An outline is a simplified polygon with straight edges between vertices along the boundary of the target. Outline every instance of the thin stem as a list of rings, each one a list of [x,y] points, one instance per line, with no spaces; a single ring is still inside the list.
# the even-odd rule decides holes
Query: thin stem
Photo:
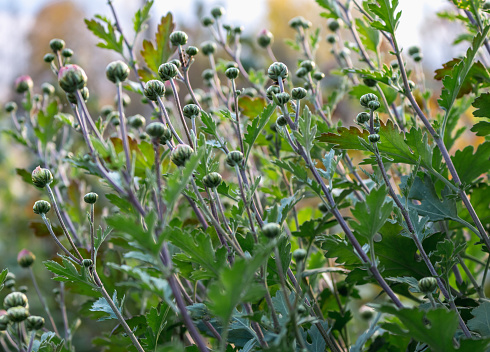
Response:
[[[64,295],[65,288],[64,287],[64,283],[60,281],[60,291],[59,298],[60,302],[59,302],[62,314],[62,318],[64,327],[64,336],[65,340],[68,345],[69,349],[71,349],[71,335],[68,320],[65,302]]]
[[[172,133],[176,139],[177,139],[180,144],[184,144],[183,140],[179,136],[171,122],[166,109],[161,98],[157,96],[157,101],[159,105],[161,112],[161,117],[162,115],[164,117],[164,121],[169,127]]]
[[[127,133],[122,99],[122,83],[118,81],[116,85],[117,87],[117,99],[118,103],[119,117],[121,136],[123,146],[125,155],[126,163],[126,176],[128,184],[128,188],[131,188],[131,177],[130,179],[131,171],[131,165],[130,150],[129,146]]]
[[[37,280],[33,272],[32,267],[29,267],[28,270],[36,292],[40,301],[41,305],[44,309],[46,313],[54,332],[58,336],[60,336],[56,326],[54,322],[53,316],[51,314],[48,306],[40,290],[38,285]]]
[[[194,148],[194,145],[191,137],[189,131],[187,124],[183,115],[179,97],[178,96],[177,91],[174,80],[170,78],[169,82],[170,81],[175,102],[177,106],[178,113],[183,127],[188,140],[191,147]]]
[[[46,218],[45,214],[41,214],[41,216],[51,235],[56,243],[65,253],[68,256],[77,263],[81,265],[82,261],[74,256],[69,252],[65,246],[63,246],[55,234],[48,219]]]
[[[238,103],[238,97],[236,91],[236,86],[235,81],[233,78],[231,81],[233,100],[234,98],[234,106],[236,119],[237,133],[240,149],[241,152],[244,153],[244,148],[241,130]]]
[[[486,262],[484,271],[481,283],[481,287],[483,288],[485,287],[486,279],[488,273],[490,262],[490,255],[489,255]]]
[[[241,198],[244,204],[249,221],[251,230],[255,240],[256,243],[257,241],[257,237],[253,219],[251,215],[250,209],[247,201],[245,191],[243,185],[243,183],[240,176],[239,166],[237,165],[236,164],[235,168],[239,185]]]

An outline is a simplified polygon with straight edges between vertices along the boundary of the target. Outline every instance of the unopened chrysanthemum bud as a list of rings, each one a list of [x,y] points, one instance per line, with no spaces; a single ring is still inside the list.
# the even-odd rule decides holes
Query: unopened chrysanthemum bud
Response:
[[[44,200],[39,200],[35,202],[33,208],[34,213],[37,214],[42,215],[47,213],[50,211],[51,207],[50,203]]]
[[[297,29],[302,28],[306,29],[311,27],[311,22],[307,20],[303,17],[301,16],[297,16],[299,17],[294,17],[294,18],[290,20],[289,25],[292,28]]]
[[[242,89],[241,93],[242,95],[246,95],[252,97],[256,97],[258,94],[257,90],[255,88],[251,87],[247,87],[243,89]]]
[[[122,93],[121,98],[123,106],[126,107],[130,105],[131,103],[131,99],[129,95],[125,93]],[[115,98],[115,103],[118,104],[118,101],[117,94]]]
[[[272,100],[274,95],[280,93],[280,88],[278,86],[274,85],[273,85],[269,87],[268,87],[266,91],[266,95],[269,100]]]
[[[121,125],[120,124],[120,120],[119,116],[120,116],[118,111],[113,111],[108,115],[108,119],[112,125],[117,126]]]
[[[16,109],[18,108],[16,103],[12,101],[5,104],[5,111],[8,113],[18,110]]]
[[[297,100],[299,100],[305,98],[307,95],[307,90],[301,87],[296,87],[291,90],[291,95],[292,99]]]
[[[171,159],[174,164],[180,167],[185,165],[185,164],[190,158],[194,152],[194,151],[189,145],[183,144],[178,144],[172,151],[171,155]]]
[[[78,65],[71,64],[60,68],[58,72],[58,80],[61,87],[65,92],[72,93],[79,89],[82,89],[86,85],[87,81],[87,77],[84,70]]]
[[[51,53],[48,53],[44,55],[43,59],[46,63],[50,63],[54,61],[55,60],[55,56]]]
[[[408,83],[410,90],[413,90],[415,87],[415,83],[411,80],[409,80]]]
[[[31,175],[33,184],[37,187],[39,188],[43,188],[47,185],[48,185],[53,181],[53,177],[50,171],[50,170],[37,166],[33,171]]]
[[[197,47],[193,46],[188,46],[190,47],[187,47],[186,51],[187,55],[192,56],[194,56],[198,54],[199,50]]]
[[[233,33],[236,34],[241,34],[244,30],[244,26],[235,26],[233,29]]]
[[[418,287],[421,292],[426,294],[430,294],[433,293],[436,289],[438,285],[437,284],[437,279],[433,277],[425,277],[418,281]]]
[[[146,128],[146,130],[147,134],[153,138],[158,139],[162,136],[166,128],[164,124],[160,122],[153,122],[149,124],[148,124]]]
[[[279,105],[283,105],[288,103],[291,97],[290,97],[289,93],[283,92],[275,95],[276,98]]]
[[[328,28],[333,32],[337,31],[339,29],[340,25],[338,21],[334,19],[329,19],[329,21],[327,23]]]
[[[167,81],[176,77],[178,73],[178,69],[176,65],[172,63],[165,63],[159,66],[158,72],[160,77],[163,81]]]
[[[315,62],[310,60],[305,60],[301,62],[300,67],[306,68],[305,69],[309,72],[310,72],[314,70],[316,66]]]
[[[394,60],[390,62],[390,66],[394,69],[400,68],[399,67],[399,65],[397,60]]]
[[[31,266],[34,262],[36,257],[33,253],[26,249],[22,249],[18,254],[17,259],[18,264],[23,268],[27,268]]]
[[[12,307],[18,307],[16,306],[27,307],[28,305],[28,301],[27,297],[24,293],[18,292],[13,292],[11,293],[10,293],[4,298],[3,305],[5,309],[8,309]]]
[[[363,305],[359,310],[360,316],[363,320],[368,321],[374,316],[374,312],[373,308]]]
[[[379,134],[372,134],[368,136],[368,138],[371,143],[375,143],[379,141],[380,139],[380,138]]]
[[[317,81],[321,81],[325,76],[326,75],[322,72],[317,71],[317,72],[314,73],[312,77],[313,77],[313,79]]]
[[[230,67],[232,68],[228,68],[225,72],[225,76],[229,79],[232,80],[236,79],[239,76],[240,70],[234,67]]]
[[[201,49],[204,55],[207,56],[211,55],[215,53],[217,49],[217,47],[215,43],[210,41],[207,41],[201,44]]]
[[[175,31],[171,33],[169,38],[173,46],[184,45],[186,44],[188,40],[188,36],[185,32],[181,31]]]
[[[227,155],[225,160],[226,164],[230,166],[231,167],[240,166],[243,160],[243,153],[239,151],[230,151]]]
[[[213,79],[214,75],[214,73],[212,69],[205,69],[202,73],[202,78],[207,81]]]
[[[37,316],[29,316],[26,321],[26,326],[29,331],[39,330],[43,328],[45,323],[45,321],[43,317]]]
[[[61,50],[65,47],[65,44],[64,40],[55,38],[56,39],[52,39],[49,44],[50,48],[55,52],[57,52]]]
[[[88,100],[90,93],[89,95],[89,91],[87,87],[82,87],[84,88],[80,89],[80,94],[85,102]],[[73,104],[77,104],[77,97],[76,93],[66,93],[66,96],[69,102]]]
[[[141,132],[139,135],[140,140],[143,141],[148,140],[150,139],[149,135],[145,132]]]
[[[275,223],[267,223],[269,224],[265,224],[262,229],[262,233],[268,238],[274,238],[280,235],[281,233],[281,228],[279,224]]]
[[[55,87],[49,83],[46,82],[41,85],[41,89],[43,93],[49,96],[53,95],[55,92]]]
[[[6,331],[10,322],[10,319],[7,313],[8,312],[4,310],[0,310],[0,331]]]
[[[222,181],[222,177],[219,173],[215,172],[212,172],[207,175],[203,177],[203,184],[207,187],[212,189],[216,188],[220,185]]]
[[[368,107],[369,102],[374,101],[378,101],[378,97],[374,94],[373,93],[369,93],[362,96],[361,96],[360,100],[360,104],[364,107]]]
[[[97,202],[98,198],[98,194],[94,192],[88,192],[84,197],[84,202],[88,204],[95,204]]]
[[[286,126],[288,122],[287,121],[285,117],[283,116],[285,115],[280,115],[276,120],[276,125],[280,127],[282,127]]]
[[[124,82],[128,77],[130,73],[130,69],[128,65],[124,62],[120,60],[119,60],[111,62],[107,65],[106,70],[106,76],[111,82],[116,83]]]
[[[272,33],[269,31],[265,29],[264,28],[259,34],[257,38],[257,43],[263,48],[267,48],[268,46],[272,44],[274,38]]]
[[[172,132],[169,128],[165,127],[164,131],[161,137],[160,138],[160,142],[161,144],[165,144],[172,140]]]
[[[184,106],[182,111],[184,116],[190,119],[194,118],[198,118],[201,112],[201,111],[197,105],[195,104],[188,104]]]
[[[145,83],[144,94],[146,98],[152,101],[157,101],[158,97],[162,97],[165,93],[165,88],[164,83],[158,80],[151,80]]]
[[[66,48],[62,50],[61,55],[66,58],[68,58],[72,57],[74,53],[72,49]]]
[[[106,117],[114,110],[112,106],[110,105],[106,105],[101,108],[100,113],[102,117]]]
[[[348,57],[349,55],[350,57],[351,51],[349,49],[344,47],[339,53],[339,57],[340,57],[344,59]]]
[[[206,16],[201,19],[201,21],[202,25],[206,27],[213,25],[215,23],[214,19],[208,16]]]
[[[216,19],[222,17],[225,13],[225,9],[222,7],[214,7],[211,11],[211,15]]]
[[[359,124],[363,124],[369,121],[370,117],[370,114],[366,112],[362,112],[358,114],[356,118],[356,122]]]
[[[274,62],[268,69],[268,75],[272,80],[285,79],[288,77],[288,69],[286,65],[284,63],[280,62]]]
[[[379,101],[370,101],[368,104],[368,108],[373,111],[374,111],[380,108],[381,105]]]
[[[308,73],[307,69],[303,67],[301,67],[296,70],[295,74],[298,78],[302,78],[306,76]]]
[[[12,322],[14,322],[18,323],[23,321],[26,320],[29,315],[29,312],[28,308],[20,306],[16,306],[11,308],[7,309],[7,313],[9,318]]]
[[[16,92],[21,94],[26,92],[32,90],[33,84],[33,82],[30,76],[26,75],[22,75],[15,80],[15,84],[14,84]]]
[[[368,78],[364,78],[363,81],[364,84],[369,87],[375,87],[377,83],[377,81],[373,79]]]
[[[136,129],[140,128],[141,127],[146,123],[146,119],[141,115],[140,114],[136,114],[136,115],[131,116],[128,120],[130,126]]]
[[[333,44],[337,42],[337,36],[333,34],[331,34],[326,37],[326,41],[331,44]]]
[[[18,287],[18,291],[25,294],[26,292],[27,294],[28,288],[28,287],[24,285]]]
[[[412,56],[416,54],[420,53],[420,51],[421,51],[419,46],[412,46],[408,48],[408,53],[411,57]]]
[[[416,53],[418,54],[414,54],[412,57],[415,62],[419,62],[422,61],[423,57],[423,54],[421,53]]]
[[[305,259],[307,255],[307,251],[304,249],[301,248],[297,249],[292,253],[293,257],[294,258],[296,262],[300,262],[304,260]]]
[[[83,266],[87,268],[93,265],[93,261],[90,259],[83,259],[82,264]]]

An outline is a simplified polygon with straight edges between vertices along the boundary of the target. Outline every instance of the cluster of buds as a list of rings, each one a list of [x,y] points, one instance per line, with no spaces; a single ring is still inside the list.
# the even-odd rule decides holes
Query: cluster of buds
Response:
[[[418,62],[422,61],[423,57],[422,53],[421,52],[420,47],[416,46],[411,46],[410,48],[409,46],[408,52],[409,56],[416,62]]]
[[[185,164],[190,158],[193,155],[194,151],[189,145],[183,144],[178,144],[172,151],[171,155],[170,157],[172,162],[179,167],[183,167]]]
[[[12,292],[5,297],[3,302],[4,310],[0,312],[0,331],[6,331],[10,323],[18,323],[25,322],[26,328],[30,331],[39,330],[44,327],[44,317],[30,315],[29,310],[29,306],[27,296],[21,292]]]

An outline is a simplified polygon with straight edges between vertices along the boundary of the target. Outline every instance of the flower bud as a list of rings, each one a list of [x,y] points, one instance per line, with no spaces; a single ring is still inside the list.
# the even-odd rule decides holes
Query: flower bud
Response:
[[[226,164],[230,166],[231,167],[240,166],[243,160],[243,153],[239,151],[230,151],[227,155],[225,159]]]
[[[8,309],[12,307],[18,307],[16,306],[27,307],[28,305],[28,300],[26,295],[20,292],[12,292],[5,296],[3,303],[5,309]]]
[[[301,62],[300,67],[306,68],[305,69],[309,72],[310,72],[314,70],[316,66],[315,62],[310,60],[305,60]]]
[[[322,213],[326,213],[329,212],[329,209],[326,204],[322,202],[322,204],[321,202],[318,206],[318,208]]]
[[[83,266],[87,268],[93,265],[93,261],[90,259],[83,259],[82,264]]]
[[[303,67],[301,67],[296,70],[295,74],[298,78],[302,78],[306,76],[308,73],[307,69]]]
[[[437,288],[437,279],[433,277],[425,277],[418,281],[418,287],[421,292],[426,294],[430,294],[434,292]]]
[[[23,321],[26,320],[29,315],[29,310],[26,308],[22,306],[16,306],[11,308],[7,309],[7,313],[9,318],[12,322],[14,322],[18,323]]]
[[[422,61],[423,57],[422,53],[418,53],[412,56],[412,57],[415,62],[418,62]]]
[[[198,54],[199,50],[197,47],[193,46],[188,46],[190,47],[187,47],[186,51],[187,55],[192,56],[194,56]]]
[[[58,80],[61,87],[65,92],[72,93],[79,89],[81,89],[86,85],[87,81],[87,77],[84,70],[78,65],[71,64],[60,68],[58,72]]]
[[[158,73],[160,77],[163,81],[167,81],[176,77],[178,73],[178,69],[176,65],[172,63],[164,63],[159,67],[158,72]]]
[[[17,259],[18,264],[23,268],[27,268],[31,266],[34,262],[36,257],[33,253],[26,249],[22,249],[18,254]]]
[[[160,142],[161,144],[165,144],[172,140],[172,133],[170,129],[166,127],[165,128],[161,137],[160,138]]]
[[[6,311],[5,310],[1,310],[0,313],[0,331],[6,331],[10,322],[10,319]]]
[[[325,74],[321,72],[318,71],[313,74],[313,79],[317,81],[321,81],[325,76]]]
[[[87,87],[83,87],[80,91],[81,96],[82,98],[85,102],[88,100],[89,96],[89,91]],[[77,97],[75,93],[66,93],[66,96],[69,102],[73,104],[77,104]]]
[[[43,188],[47,185],[48,185],[53,181],[53,177],[50,171],[50,170],[37,166],[33,171],[31,175],[33,184],[37,187],[39,188]]]
[[[107,65],[106,70],[106,76],[111,82],[116,83],[124,82],[128,77],[130,73],[130,70],[128,65],[124,62],[120,60],[119,60],[111,62]]]
[[[272,44],[274,38],[272,33],[269,31],[265,29],[259,33],[259,34],[257,38],[257,42],[260,47],[265,48]]]
[[[195,104],[188,104],[183,107],[183,115],[188,118],[190,119],[199,117],[201,111],[200,111],[199,107]]]
[[[183,144],[178,144],[172,151],[171,155],[171,159],[173,163],[179,167],[184,166],[185,164],[190,158],[194,152],[194,151],[189,145]]]
[[[370,101],[368,104],[368,108],[373,111],[378,110],[381,105],[379,101]]]
[[[50,63],[54,61],[55,60],[55,56],[51,53],[48,53],[44,55],[43,59],[46,63]]]
[[[394,69],[400,68],[399,67],[399,65],[397,60],[394,60],[390,62],[390,66]]]
[[[16,92],[21,94],[26,92],[32,90],[33,84],[33,82],[30,76],[26,75],[22,75],[15,80],[15,88]]]
[[[203,183],[207,188],[211,188],[212,189],[216,188],[220,185],[222,181],[222,177],[219,173],[215,172],[212,172],[207,175],[203,177]]]
[[[410,56],[414,56],[416,54],[420,53],[420,47],[418,46],[412,46],[408,48],[408,53]]]
[[[301,87],[296,87],[291,90],[291,95],[292,99],[297,100],[299,100],[305,98],[307,94],[307,90]]]
[[[113,111],[109,114],[108,119],[112,125],[117,126],[121,125],[120,124],[120,120],[119,116],[120,116],[118,111]]]
[[[288,77],[288,69],[286,65],[284,63],[280,62],[276,62],[271,65],[270,66],[268,70],[268,76],[273,80],[278,80],[279,78],[284,79]]]
[[[372,143],[377,143],[380,139],[380,138],[379,134],[372,134],[368,136],[369,141]]]
[[[31,331],[35,330],[39,330],[43,328],[45,323],[45,321],[43,317],[37,316],[29,316],[26,321],[26,325],[27,329]]]
[[[41,85],[41,89],[43,93],[49,96],[53,95],[55,92],[55,87],[49,83],[46,82]]]
[[[347,48],[344,47],[339,53],[339,57],[340,57],[344,59],[348,57],[350,55],[351,51]]]
[[[15,285],[15,280],[10,279],[6,279],[6,281],[4,283],[5,287],[9,289],[13,288]]]
[[[140,140],[145,141],[143,140],[148,140],[150,139],[149,135],[145,132],[141,132],[139,135]]]
[[[144,94],[146,98],[152,101],[157,101],[158,97],[162,97],[165,93],[165,88],[164,83],[158,80],[151,80],[145,83]]]
[[[362,112],[358,114],[356,118],[356,122],[359,124],[363,124],[369,121],[370,119],[370,114],[366,112]]]
[[[18,108],[16,103],[12,101],[5,104],[5,111],[8,113],[18,110],[16,109]]]
[[[68,58],[72,57],[74,53],[72,49],[66,48],[62,50],[61,55],[66,58]]]
[[[94,192],[88,192],[84,197],[84,202],[88,204],[95,204],[97,202],[98,198],[98,194]]]
[[[201,44],[201,49],[204,55],[207,56],[211,55],[215,53],[217,49],[217,47],[215,43],[210,41],[207,41]]]
[[[410,90],[413,90],[415,87],[415,83],[411,80],[409,80],[408,83]]]
[[[146,120],[142,115],[138,114],[133,116],[132,116],[128,119],[129,123],[130,126],[136,129],[137,129],[143,126],[146,122]]]
[[[244,30],[244,26],[237,26],[233,28],[234,35],[235,34],[241,34]]]
[[[283,105],[288,103],[290,99],[290,95],[288,93],[284,92],[283,92],[275,95],[276,99],[277,99],[278,105]]]
[[[373,308],[363,305],[359,310],[360,316],[363,320],[367,321],[371,320],[374,315],[374,312]]]
[[[236,79],[239,76],[240,70],[234,67],[230,67],[232,68],[228,68],[225,72],[225,76],[229,79],[232,80]]]
[[[378,101],[378,97],[374,94],[373,93],[369,93],[362,96],[361,96],[360,100],[360,104],[364,107],[368,107],[369,102],[374,101]]]
[[[326,40],[327,42],[331,44],[335,44],[337,41],[337,36],[333,34],[329,34],[331,35],[327,35]]]
[[[113,107],[110,105],[106,105],[102,107],[100,111],[101,116],[106,117],[113,111]]]
[[[149,124],[148,124],[146,128],[146,133],[153,138],[158,139],[162,136],[166,128],[164,124],[160,122],[153,122]]]
[[[171,33],[169,38],[173,46],[177,46],[181,45],[181,46],[186,44],[188,40],[188,36],[185,32],[181,31],[175,31]]]
[[[221,17],[225,14],[225,9],[222,7],[214,7],[211,11],[211,15],[216,19],[217,19]]]
[[[214,76],[214,73],[212,69],[205,69],[202,74],[202,78],[207,81],[210,80],[212,80]]]
[[[364,78],[363,81],[366,86],[371,87],[375,87],[377,83],[377,81],[373,79],[368,78]]]
[[[64,40],[55,38],[56,39],[52,39],[49,44],[50,48],[55,52],[57,52],[61,50],[65,47],[65,44]]]
[[[280,127],[282,127],[286,126],[288,122],[287,121],[285,117],[283,116],[285,115],[280,115],[276,120],[276,125]]]
[[[266,237],[271,239],[276,237],[280,235],[281,233],[281,228],[279,224],[275,223],[267,223],[269,224],[265,224],[262,229],[262,232]]]
[[[280,88],[278,86],[274,85],[273,85],[269,87],[268,87],[266,91],[266,95],[269,100],[273,100],[273,96],[274,96],[279,93],[280,93]]]
[[[298,29],[302,27],[302,28],[306,29],[310,27],[311,27],[311,22],[310,22],[303,17],[301,16],[297,16],[299,17],[295,17],[289,21],[289,26],[294,29]]]
[[[41,215],[45,214],[49,212],[51,208],[51,206],[49,202],[43,200],[39,200],[34,203],[33,210],[35,214]]]
[[[214,19],[208,16],[206,16],[201,19],[201,21],[202,25],[206,27],[213,25],[215,23]]]
[[[334,19],[329,19],[327,23],[327,27],[333,32],[335,32],[339,29],[340,25],[338,21]]]
[[[296,249],[292,254],[292,255],[296,262],[300,262],[304,260],[305,259],[307,255],[307,251],[305,249],[299,248],[301,249]]]

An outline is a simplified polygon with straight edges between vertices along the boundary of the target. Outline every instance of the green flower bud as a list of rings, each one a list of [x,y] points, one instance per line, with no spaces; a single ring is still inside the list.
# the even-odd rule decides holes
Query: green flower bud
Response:
[[[247,87],[243,89],[241,93],[242,95],[246,95],[252,97],[256,97],[258,94],[257,90],[255,88],[251,87]]]
[[[14,322],[18,323],[23,321],[26,320],[29,315],[29,311],[27,308],[20,306],[16,306],[11,308],[7,309],[7,313],[9,318],[12,322]]]
[[[265,48],[272,44],[274,38],[272,33],[269,31],[265,29],[259,33],[259,34],[257,38],[257,42],[260,47]]]
[[[280,78],[285,80],[288,76],[288,69],[286,65],[284,63],[280,62],[276,62],[271,65],[270,66],[268,70],[268,75],[272,80],[276,81]]]
[[[153,122],[149,124],[148,124],[146,128],[146,133],[153,138],[157,139],[161,138],[166,128],[164,124],[160,122]]]
[[[19,306],[22,307],[27,307],[28,305],[28,301],[27,297],[24,293],[18,292],[12,292],[5,296],[3,303],[5,309],[9,309],[10,308]]]
[[[284,92],[283,92],[275,95],[276,99],[277,99],[278,105],[283,105],[288,103],[290,99],[290,95],[288,93]]]
[[[378,101],[378,97],[374,94],[373,93],[369,93],[362,96],[361,96],[360,100],[360,104],[364,107],[368,107],[368,103],[372,101]]]
[[[243,153],[239,151],[230,151],[227,155],[225,161],[227,165],[231,167],[240,166],[243,160]]]
[[[222,181],[222,177],[219,173],[215,172],[212,172],[207,175],[203,177],[203,183],[207,188],[211,188],[212,189],[216,188],[220,185]]]
[[[373,79],[368,78],[364,78],[363,81],[366,86],[371,87],[375,87],[377,85],[377,81]]]
[[[214,76],[214,73],[212,69],[205,69],[202,74],[202,78],[205,80],[212,80]]]
[[[172,133],[170,129],[166,127],[165,127],[164,131],[161,137],[160,138],[160,142],[161,144],[165,144],[170,141],[172,140]]]
[[[363,320],[367,321],[371,320],[374,315],[374,310],[371,308],[367,306],[363,305],[359,310],[360,316]]]
[[[244,26],[237,26],[233,28],[234,35],[235,34],[241,34],[244,30]]]
[[[10,322],[10,319],[5,310],[1,310],[3,311],[0,311],[0,331],[6,331]]]
[[[217,47],[215,43],[210,41],[207,41],[201,44],[201,49],[204,55],[207,56],[211,55],[215,53],[217,49]]]
[[[291,90],[291,95],[292,99],[297,100],[299,100],[305,98],[307,95],[307,90],[301,87],[296,87]]]
[[[179,167],[181,167],[185,165],[185,164],[190,158],[194,152],[194,151],[189,145],[183,144],[178,144],[172,151],[172,152],[170,157],[172,162]]]
[[[68,58],[72,57],[74,53],[72,49],[66,48],[64,50],[63,48],[61,55],[66,58]]]
[[[394,69],[400,68],[399,67],[399,65],[397,60],[394,60],[390,62],[390,66]]]
[[[77,97],[75,93],[66,93],[67,100],[71,103],[73,104],[77,104]],[[88,100],[89,96],[89,91],[87,87],[83,87],[80,91],[82,98],[85,102]]]
[[[232,80],[236,79],[239,76],[240,70],[234,67],[230,67],[232,68],[228,68],[225,72],[225,76],[229,79]]]
[[[87,193],[84,197],[84,202],[88,204],[95,204],[97,202],[98,198],[98,194],[94,192],[89,192],[91,193]]]
[[[194,56],[198,54],[199,50],[197,47],[193,46],[188,46],[190,47],[187,47],[186,51],[187,55],[192,56]]]
[[[208,16],[206,16],[201,19],[201,21],[202,25],[206,27],[213,25],[215,23],[214,19]]]
[[[307,20],[303,17],[301,15],[290,20],[289,25],[291,28],[298,29],[300,28],[307,29],[311,27],[311,22]]]
[[[126,107],[130,105],[131,101],[131,99],[129,95],[125,93],[122,93],[121,98],[123,107]],[[115,100],[115,104],[119,104],[118,103],[117,95],[114,100]]]
[[[410,56],[414,56],[416,54],[420,53],[421,50],[419,46],[412,46],[408,48],[408,53]]]
[[[269,224],[265,224],[262,229],[262,232],[266,237],[271,239],[276,237],[280,235],[281,233],[281,228],[279,224],[275,223],[267,223]]]
[[[297,69],[295,73],[298,78],[302,78],[305,77],[308,73],[307,69],[303,67],[299,67],[301,68]]]
[[[145,141],[143,140],[148,140],[150,139],[149,135],[145,132],[141,132],[139,135],[140,140]]]
[[[57,52],[61,50],[65,47],[65,43],[64,40],[60,39],[52,39],[49,44],[50,48],[55,52]]]
[[[141,127],[146,123],[146,120],[142,115],[138,114],[137,114],[130,117],[129,117],[128,121],[130,126],[136,129],[140,128]]]
[[[211,11],[211,15],[216,19],[217,19],[223,16],[225,13],[226,12],[224,8],[222,7],[214,7]]]
[[[358,114],[356,118],[356,122],[359,124],[363,124],[369,121],[370,119],[370,114],[366,112],[362,112]]]
[[[317,81],[321,81],[325,76],[325,74],[321,72],[318,71],[313,74],[313,79]]]
[[[380,127],[378,126],[374,126],[373,129],[374,133],[379,133],[380,129]]]
[[[33,210],[35,214],[41,215],[45,214],[49,212],[51,208],[51,206],[49,202],[43,200],[39,200],[34,203]]]
[[[197,105],[195,104],[188,104],[183,107],[183,115],[188,118],[190,119],[199,117],[201,111]]]
[[[16,109],[18,108],[16,103],[12,101],[13,102],[9,102],[5,104],[5,111],[8,113],[18,110]]]
[[[90,259],[83,259],[82,264],[83,266],[87,268],[93,265],[93,261]]]
[[[27,294],[28,288],[28,287],[24,285],[18,287],[18,291],[25,294],[26,292]]]
[[[236,62],[232,61],[228,61],[226,64],[226,69],[233,68],[238,68],[238,64]]]
[[[18,254],[17,259],[18,264],[23,268],[27,268],[31,266],[34,262],[36,257],[33,253],[26,249],[22,249]]]
[[[101,116],[106,117],[113,111],[113,107],[110,105],[106,105],[102,107],[100,111]]]
[[[369,141],[372,143],[377,143],[380,139],[380,138],[379,134],[372,134],[368,136]]]
[[[26,75],[22,75],[16,79],[14,84],[16,92],[21,94],[32,90],[33,86],[33,82],[30,76]]]
[[[130,73],[130,70],[128,65],[124,62],[120,60],[116,60],[118,61],[114,61],[107,65],[106,70],[106,76],[111,82],[116,83],[124,82],[128,77]]]
[[[304,260],[305,259],[307,255],[307,251],[304,249],[299,248],[301,249],[296,249],[292,254],[296,262],[300,262]]]
[[[333,32],[335,32],[339,29],[340,25],[338,21],[334,19],[329,19],[327,23],[327,27]]]
[[[41,85],[41,89],[43,93],[49,96],[53,95],[55,92],[55,87],[49,83],[46,82]]]
[[[272,141],[274,139],[274,135],[270,134],[267,134],[265,137],[267,141]]]
[[[323,203],[321,203],[318,205],[318,209],[323,213],[325,213],[329,212],[329,208],[327,207],[325,203],[321,202]]]
[[[54,61],[55,60],[55,56],[51,53],[48,53],[44,55],[43,59],[46,63],[50,63]]]
[[[378,110],[381,105],[379,101],[370,101],[368,104],[368,108],[373,111]]]
[[[6,278],[6,280],[12,279],[10,280],[15,280],[16,278],[15,274],[11,272],[8,272]]]
[[[422,53],[418,53],[412,56],[412,57],[415,62],[418,62],[422,61],[423,57]]]
[[[288,122],[287,121],[285,117],[283,116],[285,115],[280,115],[276,120],[276,125],[280,127],[282,127],[286,126]]]
[[[44,327],[45,321],[43,317],[37,316],[29,316],[26,321],[26,325],[27,329],[31,331],[38,330],[42,329]]]
[[[86,85],[87,81],[87,77],[84,70],[78,65],[71,64],[63,67],[59,69],[58,74],[58,80],[59,84],[64,91],[69,93],[73,93],[77,90],[81,89]]]
[[[409,80],[408,83],[410,90],[413,90],[415,87],[415,83],[411,80]]]
[[[152,101],[157,101],[159,97],[163,97],[165,93],[165,88],[164,83],[158,80],[151,80],[145,83],[144,94],[146,98]]]
[[[351,53],[349,49],[347,48],[343,48],[339,53],[339,57],[344,58],[344,59],[348,57],[349,55],[350,57],[350,53]]]
[[[181,31],[175,31],[171,33],[169,38],[173,46],[177,46],[181,45],[181,46],[186,44],[188,40],[188,36],[185,32]]]
[[[160,66],[158,70],[158,73],[160,77],[163,81],[167,81],[176,77],[178,73],[178,69],[176,65],[172,63],[165,63]]]
[[[486,1],[483,5],[482,8],[484,10],[488,10],[486,11],[490,10],[490,1]]]
[[[33,184],[37,187],[39,188],[43,188],[47,185],[48,185],[53,181],[53,177],[51,173],[48,169],[42,168],[38,165],[33,171],[31,175]]]
[[[300,67],[306,68],[305,69],[309,72],[310,72],[314,70],[316,66],[315,62],[310,60],[305,60],[301,62]]]
[[[431,294],[438,288],[437,279],[433,277],[425,277],[418,281],[418,287],[421,292],[425,294]]]
[[[273,96],[274,96],[279,93],[280,93],[280,88],[278,86],[274,85],[273,85],[269,87],[268,87],[266,91],[266,95],[269,100],[273,100]]]
[[[333,34],[331,34],[326,37],[326,41],[331,44],[335,44],[337,41],[337,36]]]
[[[5,287],[9,289],[13,288],[14,287],[16,282],[14,281],[16,280],[8,279],[4,282]]]
[[[271,131],[276,133],[278,129],[277,130],[277,126],[276,123],[272,123],[270,126]]]

